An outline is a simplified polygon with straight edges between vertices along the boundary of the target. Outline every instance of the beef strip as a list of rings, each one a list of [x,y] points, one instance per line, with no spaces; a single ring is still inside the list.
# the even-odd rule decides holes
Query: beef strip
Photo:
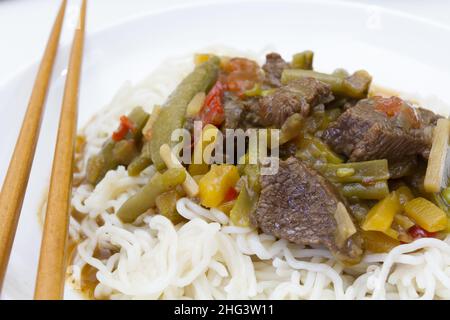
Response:
[[[225,120],[222,126],[226,129],[234,129],[238,128],[241,120],[241,116],[244,110],[243,104],[239,98],[233,94],[229,92],[225,92],[223,106],[224,106]]]
[[[341,247],[336,243],[337,223],[334,216],[338,202],[344,203],[332,184],[314,170],[308,167],[296,158],[292,157],[284,161],[280,161],[278,173],[271,175],[264,175],[260,177],[262,191],[255,211],[250,220],[264,232],[298,244],[311,245],[323,244],[340,260],[349,263],[357,263],[361,258],[363,252],[361,248],[361,239],[358,233],[354,234]]]
[[[297,141],[293,140],[295,141],[290,141],[284,144],[279,147],[279,158],[284,159],[286,159],[292,156],[295,156],[295,154],[297,150]]]
[[[435,126],[437,123],[438,119],[443,118],[442,116],[438,115],[431,111],[420,107],[419,107],[415,109],[420,121],[426,126]]]
[[[303,78],[291,82],[287,85],[277,89],[272,93],[259,99],[256,104],[252,104],[247,113],[252,113],[257,115],[257,120],[254,124],[265,127],[273,127],[280,128],[288,117],[299,112],[302,116],[307,117],[314,106],[330,102],[333,98],[330,87],[326,84],[312,78]]]
[[[285,61],[283,59],[278,53],[270,53],[266,55],[266,61],[262,68],[265,72],[264,83],[266,86],[273,87],[281,87],[281,76],[284,69],[289,67],[289,64]]]
[[[346,155],[350,161],[363,161],[384,158],[393,163],[412,156],[419,155],[426,157],[429,152],[431,146],[432,120],[427,123],[423,123],[422,117],[418,117],[419,128],[405,126],[405,121],[401,122],[399,116],[389,116],[382,112],[375,109],[378,100],[372,98],[359,101],[357,105],[347,110],[333,123],[325,130],[322,137],[332,148],[336,152]],[[428,114],[427,119],[433,119]]]
[[[418,157],[415,155],[407,157],[405,157],[396,161],[388,161],[389,172],[391,180],[392,179],[398,179],[413,174],[418,164]]]

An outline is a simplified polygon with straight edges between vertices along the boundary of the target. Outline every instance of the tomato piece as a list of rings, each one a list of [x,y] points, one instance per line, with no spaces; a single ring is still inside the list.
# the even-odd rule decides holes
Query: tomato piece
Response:
[[[223,110],[222,101],[224,89],[223,84],[218,80],[206,97],[203,108],[200,112],[200,118],[204,126],[208,124],[212,124],[216,126],[220,126],[225,119],[224,108]]]
[[[238,193],[237,191],[234,187],[230,187],[227,191],[225,195],[224,202],[226,202],[234,200],[238,197]]]
[[[416,225],[408,229],[408,234],[412,236],[415,239],[434,237],[436,236],[436,233],[434,232],[428,232],[422,228]]]
[[[414,109],[401,99],[395,96],[388,98],[377,96],[373,97],[376,103],[375,110],[385,113],[389,117],[397,117],[397,119],[406,125],[413,128],[420,128],[420,122]]]
[[[120,117],[120,124],[117,130],[113,132],[112,137],[113,141],[119,141],[123,139],[130,131],[135,133],[136,129],[136,128],[135,124],[126,116],[124,115]]]
[[[403,104],[403,100],[397,97],[393,96],[389,98],[378,96],[373,97],[376,103],[375,108],[378,111],[385,113],[388,117],[392,117],[396,115],[400,111]]]
[[[223,78],[226,85],[228,91],[234,92],[239,96],[243,95],[245,91],[252,89],[255,85],[257,83],[261,81],[261,73],[260,68],[257,63],[251,60],[243,58],[232,58],[224,65],[223,69],[226,74]]]

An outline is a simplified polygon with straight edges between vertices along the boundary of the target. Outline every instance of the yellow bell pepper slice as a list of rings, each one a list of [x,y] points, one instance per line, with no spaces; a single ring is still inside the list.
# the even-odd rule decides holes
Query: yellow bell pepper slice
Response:
[[[405,214],[415,221],[418,225],[424,229],[429,232],[435,232],[447,229],[448,221],[447,216],[445,212],[431,202],[421,197],[418,197],[406,203],[405,208]]]
[[[362,236],[364,240],[365,248],[369,251],[375,253],[385,253],[390,251],[396,246],[400,245],[400,241],[394,239],[381,232],[375,231],[362,231]]]
[[[371,208],[366,217],[361,228],[366,231],[380,231],[385,233],[390,236],[392,234],[388,234],[395,215],[401,211],[401,206],[397,192],[392,192],[386,197],[382,200],[378,202],[375,206]]]
[[[227,192],[230,188],[235,186],[240,177],[236,166],[224,164],[225,165],[212,165],[211,170],[202,177],[199,182],[199,192],[201,203],[204,206],[210,208],[219,206],[225,198]]]
[[[402,205],[403,206],[409,201],[413,199],[414,197],[412,192],[411,189],[406,186],[402,186],[397,189],[394,191],[398,194],[400,202]]]

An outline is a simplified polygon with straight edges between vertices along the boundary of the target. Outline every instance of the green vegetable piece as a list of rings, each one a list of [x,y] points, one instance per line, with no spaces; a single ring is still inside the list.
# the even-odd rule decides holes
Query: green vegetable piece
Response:
[[[123,140],[116,142],[113,148],[112,153],[115,162],[120,164],[121,165],[129,165],[136,156],[138,156],[138,151],[136,147],[136,143],[132,140]]]
[[[160,214],[168,218],[172,223],[177,224],[185,220],[176,210],[176,203],[181,197],[177,190],[173,189],[160,195],[156,197],[156,206]]]
[[[91,184],[95,185],[102,180],[106,173],[110,170],[115,169],[118,165],[113,156],[113,151],[115,144],[114,140],[108,139],[104,144],[101,150],[98,154],[91,156],[88,161],[86,171],[86,180]]]
[[[140,215],[149,209],[155,206],[157,196],[174,188],[184,182],[186,178],[186,169],[178,168],[167,169],[163,174],[156,173],[145,186],[123,204],[117,213],[118,218],[125,223],[131,223]]]
[[[282,126],[280,132],[279,140],[279,144],[281,145],[291,140],[296,137],[301,133],[301,129],[303,125],[303,118],[299,113],[295,113],[288,118],[286,120]]]
[[[282,74],[281,80],[284,85],[290,81],[306,77],[311,77],[323,82],[329,84],[333,93],[339,96],[361,99],[366,97],[369,89],[372,78],[366,71],[362,70],[356,72],[352,75],[346,78],[336,75],[322,73],[310,70],[294,69],[285,69]]]
[[[359,162],[336,164],[326,164],[318,167],[317,169],[328,179],[334,182],[343,183],[355,182],[362,183],[366,183],[378,181],[386,181],[389,177],[388,163],[386,159],[379,160],[376,160]]]
[[[234,225],[242,227],[246,227],[250,226],[250,215],[255,208],[258,198],[256,194],[252,194],[247,190],[247,186],[244,184],[233,207],[230,212],[230,219]]]
[[[146,112],[144,111],[142,107],[135,107],[128,116],[129,120],[131,120],[134,124],[136,128],[136,130],[132,131],[129,132],[126,137],[128,139],[132,139],[137,140],[141,139],[142,135],[142,130],[147,122],[149,118],[150,115]]]
[[[244,94],[247,96],[251,97],[260,96],[262,92],[262,91],[261,87],[259,83],[257,83],[250,89],[245,91]]]
[[[185,119],[186,107],[195,95],[199,92],[207,92],[213,85],[217,79],[219,69],[220,61],[218,57],[213,56],[203,63],[197,66],[176,88],[165,103],[152,129],[153,134],[150,143],[150,148],[151,158],[156,168],[160,170],[164,168],[165,164],[160,155],[160,147],[164,144],[172,145],[171,136],[173,131],[183,127]]]
[[[343,185],[340,188],[344,196],[349,198],[353,198],[353,197],[361,199],[370,200],[380,200],[385,198],[389,194],[389,190],[388,185],[386,181],[378,181],[373,184],[351,183]]]
[[[151,158],[146,156],[145,155],[141,153],[141,155],[137,157],[128,165],[127,169],[129,176],[137,176],[144,170],[152,164]]]
[[[315,137],[305,137],[300,143],[299,148],[296,153],[296,157],[302,160],[307,162],[311,165],[313,165],[318,161],[324,163],[329,163],[338,164],[343,162],[344,160],[338,155],[331,150],[326,143]]]
[[[336,175],[341,178],[350,177],[354,175],[355,174],[355,170],[352,168],[340,168],[336,170]]]
[[[442,195],[444,199],[447,203],[450,203],[450,187],[445,188],[442,192]]]
[[[100,182],[109,170],[114,170],[120,165],[128,165],[137,154],[137,147],[141,142],[142,134],[142,130],[149,116],[141,107],[135,107],[128,116],[129,120],[135,125],[135,130],[129,131],[123,140],[116,142],[110,138],[106,140],[98,154],[94,155],[88,160],[86,172],[86,179],[88,183],[95,185]]]
[[[314,54],[312,51],[308,50],[293,55],[291,64],[293,68],[298,69],[311,70],[314,68],[312,67],[313,63]]]
[[[350,76],[350,75],[347,70],[346,70],[342,68],[338,68],[336,69],[332,72],[332,76],[333,75],[343,78],[346,78]]]

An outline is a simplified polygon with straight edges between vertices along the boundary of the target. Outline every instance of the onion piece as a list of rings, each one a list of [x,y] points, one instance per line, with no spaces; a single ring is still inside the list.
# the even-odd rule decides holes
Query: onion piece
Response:
[[[205,99],[206,97],[205,92],[198,92],[191,100],[187,106],[186,111],[186,117],[191,118],[195,117],[200,111],[204,104]]]
[[[197,183],[194,179],[186,170],[182,165],[178,159],[172,152],[171,148],[167,144],[163,144],[160,148],[160,155],[165,164],[169,169],[174,168],[183,168],[186,172],[186,178],[182,185],[186,193],[190,197],[194,197],[198,195],[199,191],[199,187]]]
[[[155,105],[149,118],[147,122],[142,130],[143,135],[146,141],[148,141],[151,139],[152,133],[152,128],[161,111],[161,106],[157,105]]]
[[[447,119],[439,119],[433,133],[433,139],[424,182],[425,191],[435,193],[440,192],[441,188],[446,186],[447,182],[443,179],[447,177],[448,163],[448,159],[447,155],[448,151],[448,146],[450,131],[450,121]]]
[[[337,225],[336,242],[340,248],[345,244],[345,241],[351,237],[351,236],[357,232],[356,228],[346,208],[341,201],[337,205],[336,210],[334,215]]]

